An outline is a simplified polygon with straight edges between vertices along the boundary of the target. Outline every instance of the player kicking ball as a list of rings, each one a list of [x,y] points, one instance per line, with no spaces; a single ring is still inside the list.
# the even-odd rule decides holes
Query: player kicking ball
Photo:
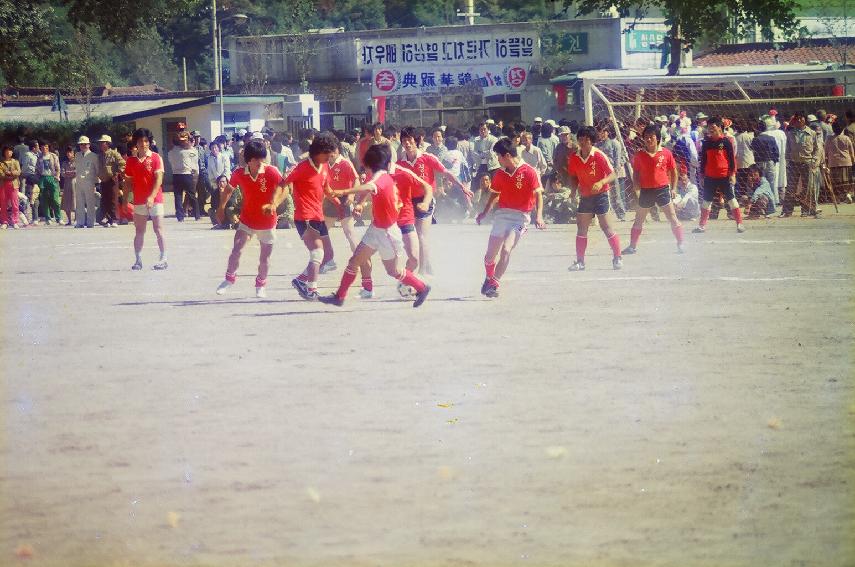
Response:
[[[640,189],[637,194],[638,206],[631,232],[630,245],[623,250],[622,255],[635,254],[646,216],[654,205],[658,205],[664,212],[671,225],[671,229],[677,241],[677,251],[683,254],[683,228],[677,217],[672,199],[676,197],[678,177],[676,162],[670,150],[661,147],[661,132],[657,126],[649,125],[642,132],[643,149],[635,154],[632,165],[633,169],[633,186]]]
[[[371,195],[373,215],[373,220],[353,254],[342,276],[338,291],[330,296],[319,297],[319,301],[330,305],[343,306],[348,290],[355,280],[357,272],[371,257],[375,252],[379,252],[381,259],[388,274],[400,282],[413,287],[416,291],[413,307],[422,306],[432,288],[407,269],[400,270],[399,261],[405,254],[401,231],[397,224],[400,209],[402,205],[394,179],[386,171],[391,161],[391,149],[386,145],[372,145],[367,150],[363,159],[368,181],[364,184],[352,189],[333,192],[340,197],[349,194],[367,193]]]
[[[507,269],[512,252],[526,231],[532,208],[536,207],[535,225],[539,229],[545,229],[542,213],[543,202],[541,181],[537,171],[518,157],[518,150],[509,139],[503,138],[494,145],[493,150],[497,155],[500,166],[493,178],[490,195],[482,212],[475,219],[479,225],[498,199],[498,207],[495,213],[492,227],[484,260],[486,276],[481,288],[481,294],[494,299],[499,296],[499,281]]]
[[[578,179],[578,190],[581,195],[577,212],[576,260],[567,270],[572,271],[585,271],[585,258],[588,230],[595,214],[598,218],[599,224],[607,239],[613,253],[613,270],[621,269],[622,261],[619,237],[612,227],[609,211],[609,184],[616,181],[616,176],[609,159],[605,154],[593,145],[598,138],[594,127],[587,126],[580,129],[577,135],[578,150],[568,158],[568,174]]]
[[[236,282],[236,274],[243,249],[252,236],[257,236],[261,247],[257,278],[255,282],[257,299],[266,297],[265,287],[269,270],[269,262],[276,236],[276,227],[277,221],[276,208],[284,198],[286,186],[276,167],[262,163],[267,153],[264,143],[258,140],[251,140],[243,150],[246,166],[234,170],[220,200],[220,204],[216,214],[218,222],[223,223],[225,215],[225,207],[231,195],[237,187],[241,188],[243,202],[238,229],[235,234],[233,248],[229,258],[224,280],[215,291],[219,295],[223,295]]]

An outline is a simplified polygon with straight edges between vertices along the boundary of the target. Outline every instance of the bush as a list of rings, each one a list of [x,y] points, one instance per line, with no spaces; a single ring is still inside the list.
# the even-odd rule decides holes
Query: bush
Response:
[[[0,144],[7,144],[14,145],[18,143],[18,137],[22,135],[27,142],[32,139],[43,140],[53,144],[55,148],[63,148],[68,145],[75,146],[80,135],[87,135],[94,144],[95,140],[105,133],[111,136],[114,142],[118,142],[129,129],[127,124],[113,122],[109,117],[97,117],[82,121],[49,121],[36,123],[28,122],[0,122]]]

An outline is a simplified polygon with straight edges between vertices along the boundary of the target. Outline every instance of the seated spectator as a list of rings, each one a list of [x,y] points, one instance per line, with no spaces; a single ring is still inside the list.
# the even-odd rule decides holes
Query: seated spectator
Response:
[[[681,169],[678,179],[678,195],[673,201],[677,214],[678,219],[683,220],[696,220],[699,216],[700,212],[698,187],[693,183],[689,179],[687,171]]]
[[[750,198],[750,205],[745,208],[749,219],[756,219],[761,217],[767,217],[775,213],[775,208],[774,201],[775,195],[772,190],[771,186],[766,178],[763,174],[762,168],[756,164],[748,167],[748,186],[753,192]]]

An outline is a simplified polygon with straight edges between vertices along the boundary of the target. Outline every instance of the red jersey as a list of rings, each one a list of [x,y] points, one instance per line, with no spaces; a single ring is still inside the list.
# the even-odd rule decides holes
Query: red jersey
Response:
[[[580,195],[583,197],[588,197],[609,191],[609,184],[604,184],[598,193],[593,193],[592,188],[593,184],[609,176],[613,171],[609,158],[601,151],[597,148],[593,147],[587,159],[583,160],[579,155],[578,151],[570,155],[568,159],[568,174],[577,178]]]
[[[540,177],[536,170],[526,163],[522,163],[514,171],[509,173],[503,168],[496,171],[492,182],[491,191],[499,194],[498,207],[513,209],[526,213],[530,212],[535,205],[537,193],[542,192]]]
[[[281,175],[276,167],[262,164],[256,178],[251,177],[249,166],[237,168],[233,171],[229,181],[230,187],[240,187],[243,200],[240,216],[240,222],[253,230],[267,230],[275,228],[277,221],[277,215],[275,210],[268,214],[262,212],[262,206],[266,204],[272,204],[276,187],[280,185],[282,181]]]
[[[394,225],[398,219],[402,204],[400,199],[395,181],[391,175],[384,171],[378,171],[366,185],[371,185],[374,189],[372,193],[372,209],[373,219],[372,224],[378,228],[387,229]]]
[[[717,139],[707,138],[703,140],[699,157],[701,173],[706,177],[722,179],[735,175],[736,165],[733,145],[728,138],[723,137]]]
[[[125,170],[125,176],[132,178],[133,192],[133,204],[138,205],[144,205],[151,194],[152,190],[152,186],[157,172],[164,172],[164,167],[161,157],[156,153],[149,151],[147,155],[141,160],[134,154],[127,159]],[[163,203],[162,185],[156,188],[155,203]]]
[[[330,177],[330,170],[327,164],[322,164],[317,169],[311,159],[307,158],[298,164],[286,177],[285,182],[293,184],[293,193],[295,209],[294,220],[305,221],[313,220],[324,221],[323,209],[324,189],[329,183]]]
[[[397,165],[405,167],[411,170],[423,179],[435,189],[436,185],[435,175],[437,172],[442,173],[447,171],[440,161],[434,156],[430,154],[421,152],[417,152],[417,157],[411,162],[404,159],[398,161]],[[420,184],[414,191],[412,197],[419,198],[424,196],[424,189]]]
[[[671,181],[670,172],[676,169],[676,163],[673,155],[669,149],[661,148],[654,154],[650,154],[644,150],[638,151],[633,158],[632,165],[634,171],[638,173],[641,190],[656,189],[666,186],[670,186]]]
[[[416,187],[424,189],[419,181],[419,179],[414,172],[404,167],[396,167],[393,165],[389,173],[394,180],[398,188],[399,198],[402,204],[397,221],[400,227],[415,223],[415,217],[414,206],[412,200],[412,193]]]
[[[329,165],[330,175],[330,187],[334,190],[342,190],[349,189],[357,185],[358,175],[352,163],[344,157],[340,157],[338,161]]]

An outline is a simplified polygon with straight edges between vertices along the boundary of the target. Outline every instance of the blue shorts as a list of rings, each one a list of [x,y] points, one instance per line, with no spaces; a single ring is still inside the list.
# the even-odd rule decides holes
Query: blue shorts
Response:
[[[734,188],[730,183],[729,178],[717,178],[703,177],[703,201],[712,202],[717,192],[720,192],[724,195],[726,202],[736,198]]]
[[[671,201],[670,187],[665,186],[654,189],[646,189],[642,188],[639,193],[639,197],[638,204],[640,208],[651,208],[655,205],[662,207],[668,205]]]
[[[416,230],[415,229],[415,225],[411,223],[410,224],[400,225],[399,226],[400,230],[402,234],[407,234],[411,233]]]
[[[610,208],[608,191],[588,197],[582,197],[581,196],[577,213],[602,215],[608,213]]]
[[[428,219],[432,217],[435,209],[435,199],[432,199],[429,208],[427,212],[423,212],[418,208],[416,206],[424,201],[424,196],[412,198],[412,202],[414,207],[414,211],[416,219]]]
[[[316,220],[305,221],[295,220],[295,226],[300,237],[302,238],[307,229],[310,228],[316,231],[321,237],[328,236],[328,229],[325,222]]]

